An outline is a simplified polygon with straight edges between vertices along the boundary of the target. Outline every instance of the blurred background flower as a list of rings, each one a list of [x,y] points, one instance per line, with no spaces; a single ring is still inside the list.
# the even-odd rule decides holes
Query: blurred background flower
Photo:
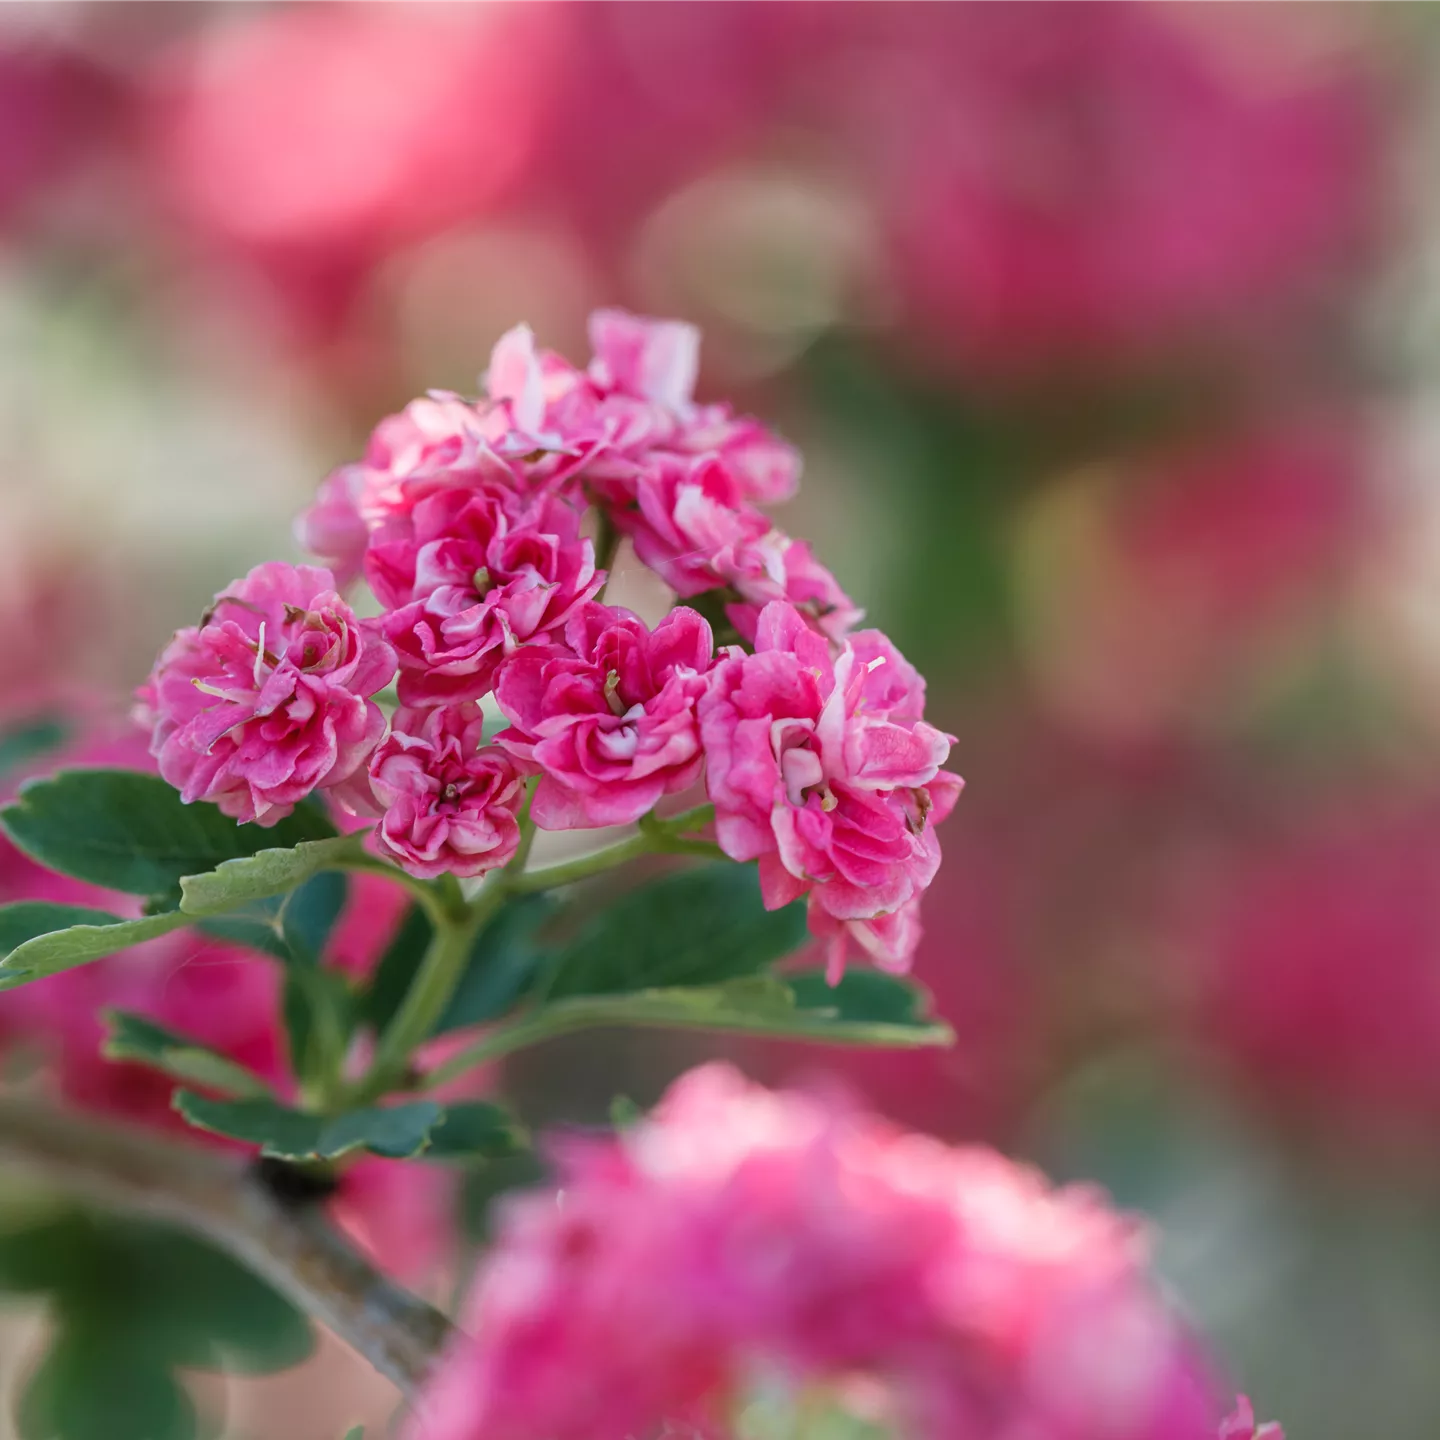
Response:
[[[948,829],[918,968],[961,1038],[950,1053],[890,1056],[746,1045],[745,1067],[768,1080],[835,1071],[896,1119],[1096,1179],[1163,1222],[1160,1268],[1262,1409],[1308,1440],[1429,1440],[1440,1417],[1430,1338],[1439,1322],[1440,917],[1431,891],[1440,861],[1440,345],[1437,38],[1428,10],[1340,5],[771,3],[8,6],[0,16],[0,715],[7,732],[57,710],[120,716],[155,650],[232,576],[284,550],[292,516],[382,416],[431,386],[470,392],[497,336],[523,318],[555,349],[582,354],[585,315],[599,304],[681,316],[706,329],[699,393],[773,420],[806,454],[804,489],[786,520],[929,677],[933,720],[959,736],[969,788]],[[509,1077],[530,1119],[603,1112],[617,1090],[646,1103],[700,1053],[692,1041],[578,1038],[516,1061]],[[352,1372],[332,1354],[302,1413],[278,1382],[238,1382],[234,1434],[340,1435],[351,1418]]]

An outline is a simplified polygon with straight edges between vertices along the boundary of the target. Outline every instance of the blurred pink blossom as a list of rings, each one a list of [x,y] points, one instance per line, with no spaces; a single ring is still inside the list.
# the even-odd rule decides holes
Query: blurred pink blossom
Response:
[[[1062,4],[921,8],[897,17],[893,7],[850,7],[834,28],[850,35],[832,51],[834,119],[853,145],[888,235],[910,323],[944,349],[994,373],[1081,362],[1094,355],[1123,363],[1217,337],[1254,336],[1326,303],[1335,284],[1352,282],[1376,235],[1383,117],[1378,80],[1352,52],[1325,64],[1295,27],[1237,10],[1206,16],[1143,4]]]
[[[1261,829],[1204,852],[1184,851],[1175,881],[1180,896],[1169,916],[1188,967],[1191,1008],[1184,1013],[1192,1033],[1271,1098],[1352,1138],[1422,1134],[1440,1114],[1440,1073],[1434,1061],[1440,1042],[1440,982],[1433,960],[1440,947],[1440,917],[1431,903],[1433,874],[1440,861],[1440,813],[1432,801],[1370,795],[1341,795],[1295,814],[1292,830],[1268,835]]]
[[[522,6],[407,6],[400,9],[349,4],[258,10],[205,29],[167,55],[153,78],[154,158],[178,209],[198,233],[259,266],[308,326],[329,328],[345,316],[373,267],[400,246],[492,209],[514,189],[543,125],[564,31],[560,10]]]
[[[680,1079],[649,1117],[610,1139],[569,1141],[559,1148],[563,1204],[548,1194],[511,1200],[466,1310],[467,1336],[456,1341],[408,1433],[420,1440],[508,1440],[684,1432],[720,1437],[757,1395],[803,1396],[900,1434],[946,1438],[1033,1434],[1064,1440],[1196,1440],[1215,1436],[1215,1406],[1192,1343],[1150,1286],[1139,1230],[1088,1190],[1051,1190],[1040,1177],[983,1148],[953,1149],[832,1100],[760,1089],[721,1064]]]

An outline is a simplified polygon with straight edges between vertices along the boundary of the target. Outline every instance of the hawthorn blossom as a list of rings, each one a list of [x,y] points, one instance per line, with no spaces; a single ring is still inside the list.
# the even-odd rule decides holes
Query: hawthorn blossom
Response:
[[[651,632],[633,612],[592,602],[574,611],[565,629],[566,646],[526,646],[501,670],[496,694],[500,707],[514,727],[498,735],[498,743],[542,772],[529,812],[540,828],[554,830],[629,824],[651,810],[663,795],[684,791],[698,780],[704,761],[696,710],[712,661],[712,635],[706,621],[690,608],[675,608]]]
[[[773,909],[808,894],[812,929],[828,941],[830,974],[838,979],[848,939],[854,939],[883,968],[905,970],[919,936],[912,905],[937,873],[941,853],[932,828],[952,810],[963,782],[941,768],[954,740],[923,721],[924,682],[882,634],[873,630],[852,635],[836,656],[793,607],[775,602],[761,611],[754,655],[732,654],[717,665],[699,709],[709,792],[716,807],[716,834],[722,849],[735,860],[758,859],[765,904]]]
[[[682,599],[721,589],[728,596],[727,616],[746,640],[753,640],[760,609],[771,600],[788,600],[832,638],[841,639],[863,615],[804,542],[792,540],[748,502],[734,471],[714,456],[691,458],[656,456],[631,487],[632,501],[609,506],[613,524],[632,539],[637,557],[656,572]]]
[[[585,1440],[595,1436],[735,1435],[741,1414],[798,1400],[890,1433],[945,1440],[1024,1434],[1055,1440],[1214,1440],[1217,1409],[1189,1338],[1150,1285],[1143,1233],[1088,1189],[1051,1190],[1039,1176],[982,1147],[951,1148],[843,1104],[754,1086],[727,1065],[710,1064],[680,1079],[646,1120],[606,1139],[573,1139],[556,1148],[564,1203],[545,1193],[505,1201],[496,1240],[466,1307],[464,1336],[454,1340],[407,1433],[409,1440]]]
[[[375,849],[414,875],[431,879],[447,873],[465,877],[478,875],[511,859],[519,845],[518,811],[524,797],[523,775],[509,753],[483,742],[484,717],[478,704],[464,703],[427,710],[401,709],[393,718],[391,732],[371,758],[370,777],[375,795],[385,811],[373,834]]]
[[[502,460],[491,451],[476,407],[450,392],[433,392],[381,421],[373,431],[362,461],[341,466],[323,480],[317,499],[296,521],[296,539],[305,549],[330,563],[343,585],[359,576],[371,535],[394,516],[402,516],[423,494],[445,485],[472,485],[507,481],[511,477]]]
[[[528,326],[517,326],[497,343],[486,375],[488,432],[499,449],[518,449],[504,440],[507,431],[529,438],[531,450],[573,457],[569,463],[549,462],[549,478],[578,473],[612,503],[624,504],[633,492],[634,483],[658,457],[712,457],[724,466],[747,502],[778,503],[794,495],[801,470],[799,454],[752,417],[736,416],[726,403],[697,404],[692,397],[698,367],[699,333],[693,326],[673,320],[653,320],[609,308],[591,314],[589,330],[594,355],[587,370],[580,370],[552,352],[538,350]]]
[[[326,788],[352,810],[367,804],[363,782],[365,762],[384,730],[384,715],[369,697],[384,688],[395,674],[395,654],[369,623],[359,621],[337,593],[329,570],[271,562],[259,565],[217,597],[200,625],[179,631],[163,651],[141,696],[137,715],[152,731],[151,750],[165,779],[181,791],[183,801],[210,800],[235,819],[273,825],[316,788]]]
[[[498,665],[523,643],[541,639],[562,628],[573,611],[596,594],[607,577],[596,569],[592,542],[580,535],[580,514],[562,498],[552,495],[521,496],[497,485],[449,486],[427,493],[372,538],[365,560],[365,575],[385,611],[378,623],[397,653],[400,668],[399,697],[404,706],[433,705],[481,696],[491,688]]]

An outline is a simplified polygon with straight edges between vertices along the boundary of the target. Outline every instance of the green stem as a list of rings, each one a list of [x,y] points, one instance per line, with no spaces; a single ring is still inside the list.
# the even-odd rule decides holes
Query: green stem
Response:
[[[504,868],[505,874],[512,879],[524,873],[535,838],[536,828],[531,815],[531,810],[534,794],[539,782],[539,776],[532,778],[527,784],[526,796],[519,820],[520,838],[516,852]]]
[[[476,936],[503,902],[506,892],[498,885],[488,886],[461,917],[449,911],[436,917],[434,935],[419,969],[394,1017],[379,1038],[371,1066],[346,1099],[352,1104],[363,1104],[380,1096],[404,1082],[412,1053],[429,1037],[431,1030],[444,1011],[464,971]]]
[[[713,818],[713,806],[706,804],[664,820],[648,815],[642,817],[637,833],[618,843],[570,860],[530,871],[506,876],[505,887],[510,894],[525,894],[557,888],[590,878],[648,854],[687,854],[719,859],[725,857],[717,845],[709,841],[687,838],[683,832],[701,827]]]
[[[704,828],[713,822],[715,814],[714,803],[704,803],[657,822],[657,824],[672,836],[682,836]]]
[[[477,1067],[491,1063],[512,1053],[557,1036],[603,1023],[588,1015],[554,1010],[543,1010],[497,1029],[451,1057],[422,1078],[421,1088],[430,1089],[440,1086]]]
[[[597,507],[598,521],[598,529],[595,543],[596,563],[597,570],[609,571],[613,565],[621,537],[607,511],[602,507]]]
[[[701,828],[713,819],[713,805],[702,805],[665,820],[647,814],[635,834],[618,843],[562,863],[530,871],[525,870],[535,831],[527,799],[520,821],[521,837],[516,853],[503,869],[491,873],[477,898],[467,904],[454,877],[447,875],[434,884],[415,880],[392,866],[383,867],[413,891],[425,906],[434,927],[432,942],[395,1016],[380,1037],[369,1072],[344,1097],[349,1104],[366,1103],[405,1083],[413,1051],[425,1042],[459,983],[476,936],[511,896],[535,893],[579,882],[649,854],[681,854],[725,858],[715,843],[687,837],[684,832]],[[537,1026],[536,1039],[556,1032],[553,1027],[576,1028],[577,1021],[549,1015],[495,1034],[471,1049],[499,1046],[498,1054],[533,1042],[526,1026]],[[457,1067],[454,1060],[435,1073],[456,1073],[493,1056],[486,1053]],[[439,1083],[432,1074],[426,1084]]]
[[[440,881],[432,882],[412,876],[398,866],[369,855],[347,860],[343,869],[378,874],[405,888],[423,906],[433,923],[439,926],[447,916],[457,914],[466,905],[453,876],[442,876]]]
[[[656,851],[657,846],[651,834],[641,831],[621,842],[570,860],[509,877],[506,888],[513,894],[527,894],[551,889],[581,881],[626,863],[631,860]]]

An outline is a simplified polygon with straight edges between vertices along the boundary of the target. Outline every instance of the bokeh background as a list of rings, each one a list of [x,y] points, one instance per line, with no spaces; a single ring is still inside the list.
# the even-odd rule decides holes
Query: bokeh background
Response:
[[[738,1053],[765,1079],[835,1071],[901,1120],[1034,1158],[1058,1175],[1091,1177],[1158,1220],[1164,1274],[1247,1390],[1299,1440],[1431,1440],[1440,1428],[1440,406],[1440,20],[1422,6],[797,3],[0,6],[0,717],[70,692],[120,712],[158,645],[236,573],[293,548],[289,519],[379,417],[431,386],[473,392],[492,342],[517,320],[583,362],[585,314],[601,303],[684,317],[705,327],[701,392],[773,419],[806,453],[804,491],[786,517],[930,678],[933,717],[954,733],[968,792],[947,827],[919,970],[960,1039],[948,1054],[854,1056],[755,1044]],[[605,1038],[537,1051],[508,1077],[534,1117],[593,1112],[615,1091],[645,1101],[701,1051],[691,1042]],[[256,1385],[230,1432],[301,1440],[340,1434],[358,1374],[335,1354],[317,1379]],[[0,1379],[21,1361],[0,1345]]]

